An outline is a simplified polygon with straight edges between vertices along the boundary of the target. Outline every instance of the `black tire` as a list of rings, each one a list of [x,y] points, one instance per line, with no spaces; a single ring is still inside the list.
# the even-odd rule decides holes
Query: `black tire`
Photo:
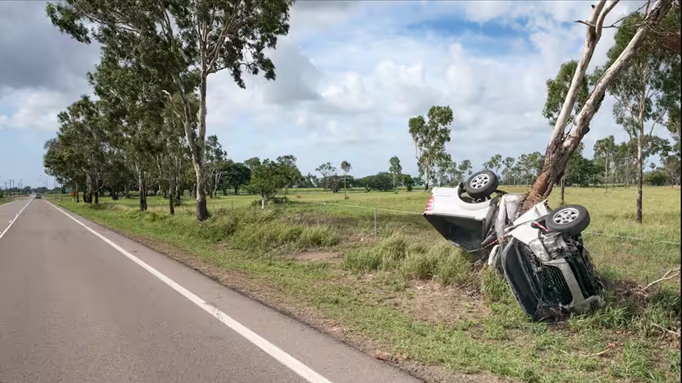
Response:
[[[484,170],[473,174],[465,183],[465,191],[472,197],[478,199],[488,197],[497,190],[499,183],[497,176],[492,171]]]
[[[545,224],[549,230],[563,233],[569,235],[578,235],[588,227],[590,223],[590,217],[588,212],[582,205],[567,205],[551,212],[547,218]]]

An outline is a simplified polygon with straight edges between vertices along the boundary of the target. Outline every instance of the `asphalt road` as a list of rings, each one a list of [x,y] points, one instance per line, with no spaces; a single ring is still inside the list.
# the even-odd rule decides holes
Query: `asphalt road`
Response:
[[[73,214],[71,218],[45,200],[27,200],[0,207],[0,261],[0,383],[41,382],[255,382],[370,383],[412,383],[416,380],[390,367],[296,321],[234,292],[167,257]]]

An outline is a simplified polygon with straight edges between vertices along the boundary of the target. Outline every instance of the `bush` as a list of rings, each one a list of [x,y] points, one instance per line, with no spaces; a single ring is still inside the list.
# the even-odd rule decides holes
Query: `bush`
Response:
[[[661,186],[666,185],[669,181],[668,175],[660,170],[656,170],[645,174],[644,178],[644,182],[648,185],[657,186]]]
[[[433,248],[431,251],[438,254],[438,269],[436,275],[438,281],[444,285],[450,285],[452,284],[460,286],[473,284],[476,279],[473,269],[474,259],[463,251],[448,244]]]
[[[352,250],[345,254],[343,265],[345,269],[358,273],[364,273],[376,271],[399,271],[404,279],[412,279],[425,280],[436,279],[444,285],[462,285],[471,284],[475,279],[473,272],[473,259],[460,250],[450,245],[440,242],[435,245],[424,242],[413,240],[399,234],[395,234],[370,247]]]
[[[382,264],[382,257],[380,253],[371,248],[364,248],[349,251],[345,254],[342,265],[346,269],[358,273],[372,272],[378,270]]]
[[[299,248],[330,247],[336,245],[341,241],[337,234],[328,227],[324,226],[311,226],[313,227],[308,227],[302,232],[298,242]]]

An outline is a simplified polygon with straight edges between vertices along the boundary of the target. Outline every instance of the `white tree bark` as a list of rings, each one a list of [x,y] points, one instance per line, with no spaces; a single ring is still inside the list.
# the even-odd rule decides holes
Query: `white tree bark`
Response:
[[[582,82],[586,71],[602,32],[604,19],[618,2],[601,0],[594,8],[587,22],[580,22],[587,25],[584,51],[573,78],[569,92],[551,136],[545,155],[545,159],[541,172],[537,177],[524,203],[526,209],[543,199],[547,198],[551,192],[554,183],[562,176],[569,157],[575,150],[583,137],[589,130],[590,121],[599,109],[607,90],[619,74],[629,63],[649,32],[650,27],[657,25],[670,9],[673,0],[658,0],[650,9],[631,41],[614,63],[609,67],[598,81],[585,104],[576,117],[567,136],[563,136],[566,125],[576,101],[578,85]]]
[[[586,33],[584,48],[583,52],[574,75],[564,103],[552,132],[551,142],[561,138],[568,123],[571,118],[571,113],[577,100],[579,90],[596,47],[602,35],[603,22],[608,14],[620,0],[607,1],[605,0],[600,0],[594,7],[590,16],[586,23],[588,26]]]
[[[606,92],[617,76],[631,60],[649,32],[649,26],[643,25],[639,29],[628,45],[617,59],[606,71],[598,81],[590,96],[582,109],[576,118],[576,121],[569,134],[568,141],[577,136],[582,137],[586,132],[589,122],[597,111],[602,99],[604,98]],[[644,22],[646,24],[660,21],[671,7],[672,0],[659,0],[650,10]],[[565,148],[569,142],[564,142]]]

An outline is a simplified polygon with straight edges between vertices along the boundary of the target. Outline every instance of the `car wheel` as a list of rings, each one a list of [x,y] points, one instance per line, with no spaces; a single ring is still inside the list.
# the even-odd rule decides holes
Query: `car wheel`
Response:
[[[492,171],[484,170],[473,174],[467,181],[465,184],[465,190],[472,198],[484,198],[488,197],[497,190],[499,183],[497,176]]]
[[[548,229],[570,235],[578,235],[588,227],[590,223],[590,217],[588,211],[583,206],[577,205],[566,205],[552,212],[545,222]]]

